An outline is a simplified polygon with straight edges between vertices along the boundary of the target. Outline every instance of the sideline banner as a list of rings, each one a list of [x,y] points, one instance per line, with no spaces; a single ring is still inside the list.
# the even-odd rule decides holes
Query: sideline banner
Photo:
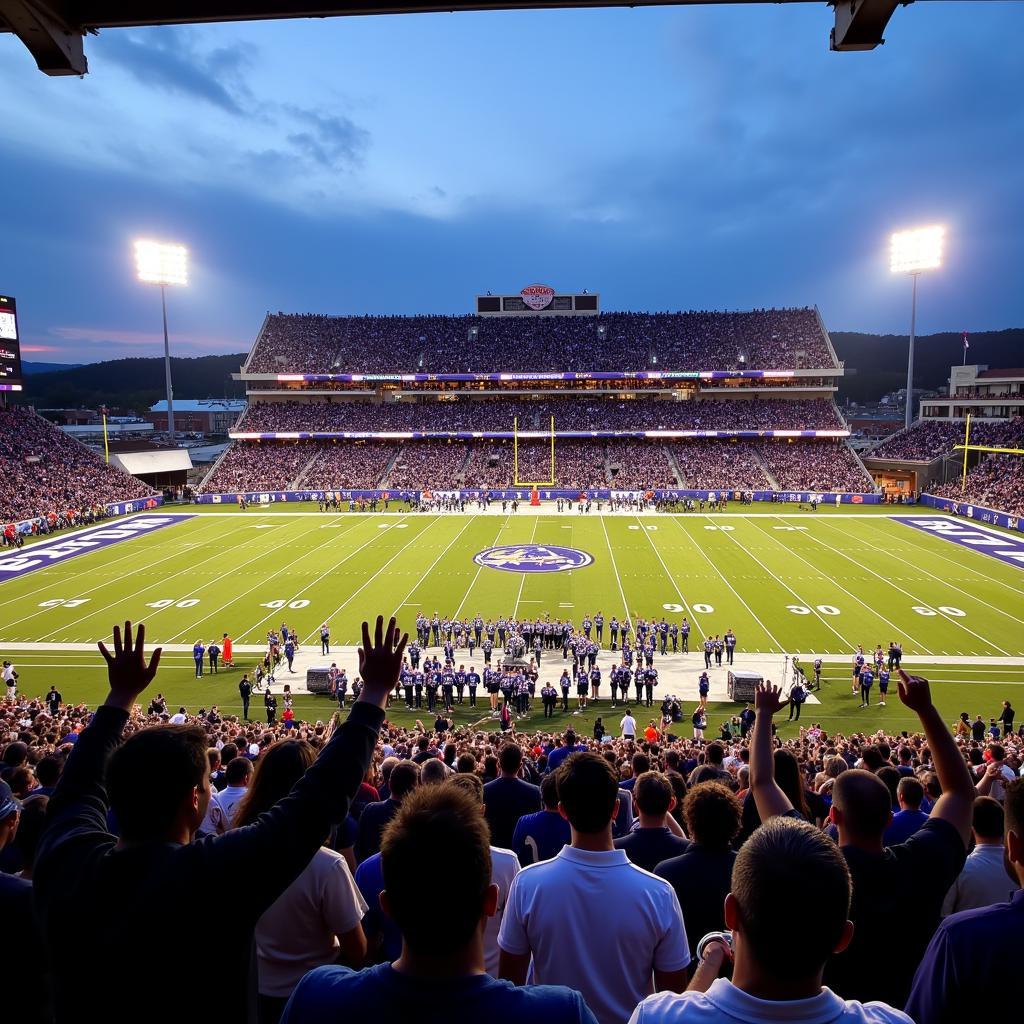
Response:
[[[592,488],[584,491],[566,488],[537,488],[541,500],[596,501],[648,499],[671,501],[688,499],[707,502],[723,499],[737,501],[750,494],[755,502],[786,502],[830,504],[881,504],[882,495],[869,493],[835,493],[798,491],[744,491],[727,489],[707,490],[678,489],[624,490],[609,488]],[[433,498],[475,501],[488,494],[492,501],[513,500],[529,502],[533,488],[506,488],[417,491],[402,489],[354,489],[336,488],[319,490],[212,493],[200,494],[195,501],[201,504],[236,504],[240,495],[249,504],[330,500],[349,502],[376,500],[415,501]]]
[[[956,516],[961,516],[967,519],[998,526],[1009,530],[1024,531],[1024,518],[1001,512],[966,502],[924,493],[920,496],[920,503],[935,508]]]

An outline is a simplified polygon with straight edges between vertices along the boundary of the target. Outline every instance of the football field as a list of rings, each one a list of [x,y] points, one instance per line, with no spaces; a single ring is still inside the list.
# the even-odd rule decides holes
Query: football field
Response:
[[[982,687],[962,709],[989,716],[1024,683],[1024,569],[991,552],[1013,537],[984,527],[992,544],[972,547],[927,527],[960,522],[917,509],[797,511],[794,506],[762,506],[716,514],[652,515],[541,513],[448,515],[319,513],[311,506],[278,506],[248,510],[178,507],[40,541],[0,557],[0,652],[19,667],[22,692],[41,693],[55,681],[67,700],[96,700],[103,695],[103,678],[87,648],[125,618],[147,623],[147,641],[169,645],[158,684],[172,703],[237,705],[237,673],[193,681],[190,645],[229,633],[239,651],[264,643],[267,631],[287,621],[302,641],[319,647],[319,626],[328,621],[334,646],[355,645],[363,617],[394,614],[411,631],[417,612],[455,618],[568,618],[578,625],[584,615],[678,621],[685,615],[692,625],[691,649],[703,635],[736,632],[737,652],[834,656],[825,674],[849,713],[848,664],[852,650],[901,640],[908,665],[929,666],[953,707],[963,686]],[[541,678],[558,678],[561,657],[543,662]],[[818,719],[835,715],[826,686]],[[256,663],[254,653],[235,657],[240,669]],[[903,711],[893,693],[889,710],[894,720]],[[607,671],[614,655],[604,651],[598,663]]]

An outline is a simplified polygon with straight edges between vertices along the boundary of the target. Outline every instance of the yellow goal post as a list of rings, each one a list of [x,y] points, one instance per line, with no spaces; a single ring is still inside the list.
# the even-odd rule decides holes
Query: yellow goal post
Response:
[[[962,472],[962,480],[961,493],[965,493],[967,473],[968,453],[972,451],[986,453],[1024,455],[1024,449],[1018,448],[1009,448],[978,445],[970,445],[970,437],[971,415],[969,412],[966,417],[964,444],[954,446],[954,450],[963,450],[964,454]]]
[[[555,467],[555,420],[553,414],[550,418],[549,431],[526,431],[521,435],[528,440],[549,437],[550,443],[550,479],[541,481],[528,481],[520,480],[519,473],[519,454],[518,450],[520,435],[518,424],[518,416],[513,418],[513,486],[529,488],[552,487],[556,484]]]

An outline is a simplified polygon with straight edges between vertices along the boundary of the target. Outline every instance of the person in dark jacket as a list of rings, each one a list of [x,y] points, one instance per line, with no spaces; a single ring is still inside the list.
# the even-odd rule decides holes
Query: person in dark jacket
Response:
[[[35,905],[54,968],[56,1021],[102,1020],[108,1024],[137,1021],[142,1008],[149,1022],[180,1021],[184,1007],[201,1007],[204,1018],[229,1019],[246,1005],[252,934],[258,918],[302,872],[335,824],[343,820],[371,760],[389,693],[395,687],[407,637],[377,617],[374,642],[364,621],[359,661],[364,685],[360,699],[289,795],[251,825],[193,842],[211,796],[206,732],[189,726],[142,729],[121,743],[130,710],[157,673],[160,649],[146,663],[143,626],[114,628],[114,654],[99,645],[107,664],[110,692],[75,745],[49,805],[49,821],[39,846],[34,878]],[[233,925],[219,942],[216,970],[211,968],[201,920],[186,908],[214,892],[245,893],[233,914]],[[154,999],[154,978],[166,978],[171,987]],[[112,810],[121,834],[111,834],[106,823]]]
[[[531,814],[541,809],[542,803],[539,788],[518,778],[523,758],[522,751],[518,745],[510,743],[502,748],[499,754],[500,776],[484,786],[485,817],[490,828],[492,845],[504,849],[511,849],[516,824],[523,815]]]

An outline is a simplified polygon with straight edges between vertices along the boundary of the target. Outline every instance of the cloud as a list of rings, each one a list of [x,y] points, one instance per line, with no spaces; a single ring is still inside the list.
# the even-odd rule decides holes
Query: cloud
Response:
[[[196,33],[174,27],[166,27],[158,31],[148,31],[143,34],[114,30],[104,33],[102,47],[103,57],[118,64],[144,85],[203,100],[231,114],[243,115],[251,96],[244,74],[252,62],[253,48],[241,42],[204,52],[197,46]]]
[[[344,115],[324,114],[312,109],[287,104],[283,109],[284,116],[309,126],[308,130],[289,133],[286,138],[299,152],[326,168],[339,169],[361,163],[370,141],[370,133]]]
[[[53,326],[46,333],[63,341],[123,348],[159,348],[162,352],[163,332],[148,332],[115,328],[79,326]],[[184,348],[204,353],[215,352],[230,352],[248,348],[250,341],[221,336],[190,332],[176,332],[172,338],[172,348],[180,350]],[[68,351],[65,345],[61,350]]]

